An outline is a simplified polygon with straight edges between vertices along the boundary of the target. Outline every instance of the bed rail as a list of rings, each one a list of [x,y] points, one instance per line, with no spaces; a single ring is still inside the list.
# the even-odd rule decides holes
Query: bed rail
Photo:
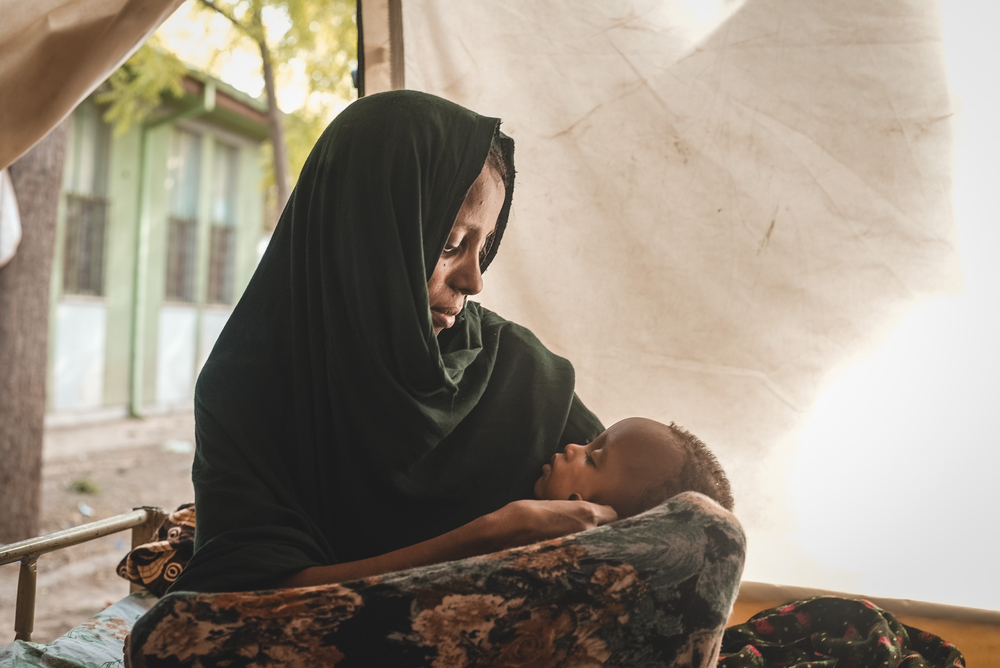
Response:
[[[20,561],[20,566],[15,609],[15,639],[29,641],[33,630],[37,575],[37,561],[40,555],[132,528],[132,548],[147,542],[167,515],[163,509],[152,507],[138,507],[129,512],[54,533],[6,545],[0,547],[0,566]],[[132,584],[131,590],[136,591],[142,587]]]

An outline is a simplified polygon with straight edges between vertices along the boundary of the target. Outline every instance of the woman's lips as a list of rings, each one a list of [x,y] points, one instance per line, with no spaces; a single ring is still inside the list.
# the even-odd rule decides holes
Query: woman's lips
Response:
[[[458,314],[461,312],[461,308],[449,307],[431,307],[432,319],[434,327],[445,329],[452,327]]]
[[[453,326],[455,321],[455,315],[447,314],[437,310],[432,309],[432,321],[435,328],[447,329]]]

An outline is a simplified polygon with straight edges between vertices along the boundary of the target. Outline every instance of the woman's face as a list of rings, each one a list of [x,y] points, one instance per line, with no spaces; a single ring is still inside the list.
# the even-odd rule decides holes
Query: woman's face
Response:
[[[480,262],[491,242],[505,198],[505,191],[500,178],[492,168],[485,166],[473,184],[458,214],[445,246],[428,283],[429,300],[435,336],[453,325],[468,296],[478,294],[483,286]]]

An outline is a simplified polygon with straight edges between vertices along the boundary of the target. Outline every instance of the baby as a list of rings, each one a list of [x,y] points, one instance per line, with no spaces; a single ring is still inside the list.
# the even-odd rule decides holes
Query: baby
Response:
[[[461,559],[568,535],[612,521],[641,513],[682,492],[693,491],[707,495],[729,511],[733,506],[729,483],[716,458],[700,440],[674,424],[666,425],[643,418],[632,418],[616,423],[587,445],[570,444],[542,467],[542,474],[533,487],[537,500],[517,500],[441,535],[384,554],[355,561],[308,568],[280,582],[280,587],[301,587],[352,580],[432,564]],[[584,501],[600,505],[597,509],[579,508],[590,504],[569,504],[565,501]],[[611,506],[613,513],[600,506]]]
[[[549,500],[583,500],[610,506],[623,518],[638,514],[681,492],[693,491],[705,494],[731,512],[733,504],[729,481],[714,454],[696,437],[673,423],[667,425],[644,418],[629,418],[612,425],[588,445],[568,444],[562,453],[557,453],[542,468],[542,474],[534,486],[535,498]]]

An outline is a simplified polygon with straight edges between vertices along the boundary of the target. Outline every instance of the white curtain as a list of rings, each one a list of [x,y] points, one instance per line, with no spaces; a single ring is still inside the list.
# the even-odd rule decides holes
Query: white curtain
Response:
[[[525,326],[576,365],[579,395],[608,424],[632,414],[683,424],[714,448],[734,481],[738,515],[750,533],[747,579],[1000,609],[1000,579],[989,564],[997,546],[995,503],[985,472],[999,467],[997,430],[987,422],[1000,396],[995,383],[978,387],[982,365],[1000,372],[992,346],[984,347],[947,390],[920,372],[939,344],[878,368],[880,351],[934,316],[912,319],[929,300],[955,300],[964,288],[954,210],[956,103],[949,91],[942,18],[935,4],[917,0],[824,0],[723,2],[566,0],[562,2],[407,0],[402,4],[405,86],[446,97],[484,114],[499,116],[516,143],[517,181],[512,219],[480,301]],[[978,437],[947,438],[940,429],[919,429],[951,419],[918,402],[901,411],[893,397],[940,397],[942,392],[991,409],[962,413]]]

